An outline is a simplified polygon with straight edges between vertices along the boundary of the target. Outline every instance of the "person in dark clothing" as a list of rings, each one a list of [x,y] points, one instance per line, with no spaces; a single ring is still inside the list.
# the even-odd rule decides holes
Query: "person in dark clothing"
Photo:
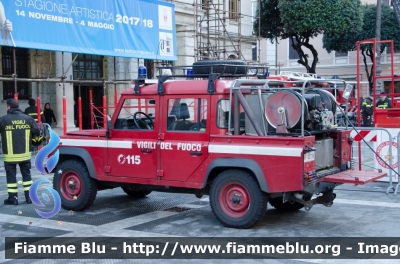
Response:
[[[44,107],[43,115],[44,117],[43,123],[47,123],[51,128],[53,121],[54,119],[54,123],[57,124],[55,116],[53,110],[51,108],[49,103],[46,103]],[[45,127],[43,129],[44,135],[46,138],[47,132],[47,128]]]
[[[370,97],[366,97],[364,101],[362,102],[361,106],[362,112],[363,126],[366,127],[370,127],[372,126],[372,122],[373,108],[373,102],[371,98]]]
[[[54,114],[54,112],[51,108],[49,103],[46,103],[44,107],[44,114],[45,122],[51,127],[54,119],[54,123],[57,124],[56,118]]]
[[[25,114],[31,116],[37,123],[38,121],[37,108],[35,104],[36,104],[36,102],[35,100],[31,98],[28,102],[29,105],[30,106],[25,109]],[[44,120],[43,112],[41,112],[41,121],[44,122],[43,118]]]
[[[4,204],[9,205],[18,205],[18,190],[16,176],[16,164],[19,165],[23,180],[22,184],[24,190],[26,202],[29,204],[32,202],[29,196],[29,188],[33,184],[30,171],[31,167],[31,152],[32,136],[41,133],[36,123],[32,117],[26,115],[20,110],[18,101],[14,99],[7,99],[7,114],[1,117],[0,118],[0,131],[2,139],[2,147],[4,163],[4,167],[6,172],[8,199],[4,200]]]
[[[390,99],[387,98],[387,96],[385,96],[385,92],[381,92],[380,95],[382,95],[378,98],[381,98],[377,101],[376,106],[376,107],[380,109],[384,109],[391,108],[392,106]]]

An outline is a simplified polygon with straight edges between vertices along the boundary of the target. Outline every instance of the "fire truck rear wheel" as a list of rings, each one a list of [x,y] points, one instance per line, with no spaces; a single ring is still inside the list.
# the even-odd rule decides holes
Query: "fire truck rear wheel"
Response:
[[[283,211],[296,211],[301,209],[304,208],[304,205],[300,203],[296,202],[291,203],[290,201],[283,203],[283,201],[282,197],[277,197],[279,198],[270,199],[269,202],[275,209]],[[303,200],[309,201],[311,198],[312,197],[307,197]]]
[[[241,228],[249,228],[253,226],[264,216],[268,201],[265,193],[262,192],[255,178],[248,172],[240,170],[226,170],[219,174],[212,184],[210,191],[210,204],[213,212],[217,219],[224,225],[228,227]]]
[[[239,60],[199,60],[201,61],[194,62],[193,65],[193,73],[196,74],[210,74],[211,72],[211,68],[213,73],[221,73],[223,72],[227,74],[246,74],[247,72],[247,64],[245,61]],[[225,66],[222,66],[223,64],[228,65],[234,65],[238,67]],[[219,65],[220,66],[215,66],[215,65]]]
[[[61,202],[62,207],[67,210],[81,211],[91,206],[95,199],[97,192],[97,182],[89,176],[88,170],[83,162],[73,159],[62,161],[55,170],[53,185],[54,189],[60,194]]]
[[[127,188],[122,188],[125,193],[131,197],[136,198],[143,198],[152,192],[153,191],[143,190],[136,191],[125,189]]]

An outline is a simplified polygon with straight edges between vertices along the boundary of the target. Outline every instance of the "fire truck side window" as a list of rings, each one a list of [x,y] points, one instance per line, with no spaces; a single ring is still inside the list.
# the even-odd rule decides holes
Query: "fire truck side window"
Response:
[[[205,132],[206,128],[207,110],[207,100],[202,98],[177,98],[168,100],[167,109],[167,131],[177,131],[200,132]]]
[[[217,106],[217,126],[220,128],[228,128],[228,124],[230,107],[230,100],[228,99],[222,99],[218,101]],[[240,106],[240,115],[239,119],[241,131],[244,131],[245,123],[245,114],[243,111],[242,106]],[[233,120],[231,117],[231,128],[233,128]]]
[[[218,101],[217,110],[218,108],[217,115],[217,126],[220,128],[228,128],[228,122],[230,107],[230,100],[228,99],[223,99]]]
[[[155,99],[142,99],[134,98],[132,99],[125,99],[114,125],[114,129],[134,129],[147,130],[151,131],[154,129],[155,111]]]

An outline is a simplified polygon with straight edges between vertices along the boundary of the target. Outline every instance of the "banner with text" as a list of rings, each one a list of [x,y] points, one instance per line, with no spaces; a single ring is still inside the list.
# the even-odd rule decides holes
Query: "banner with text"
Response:
[[[95,1],[73,0],[0,0],[0,22],[2,37],[1,45],[15,47],[70,52],[74,53],[136,58],[165,60],[176,61],[176,50],[175,9],[174,4],[162,1],[140,0],[99,0]]]

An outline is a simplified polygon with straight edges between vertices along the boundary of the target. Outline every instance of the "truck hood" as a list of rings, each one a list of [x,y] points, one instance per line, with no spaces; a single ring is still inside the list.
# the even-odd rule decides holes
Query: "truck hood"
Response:
[[[106,129],[93,129],[89,130],[79,130],[68,132],[67,132],[65,136],[69,136],[92,137],[105,137],[106,135]]]

